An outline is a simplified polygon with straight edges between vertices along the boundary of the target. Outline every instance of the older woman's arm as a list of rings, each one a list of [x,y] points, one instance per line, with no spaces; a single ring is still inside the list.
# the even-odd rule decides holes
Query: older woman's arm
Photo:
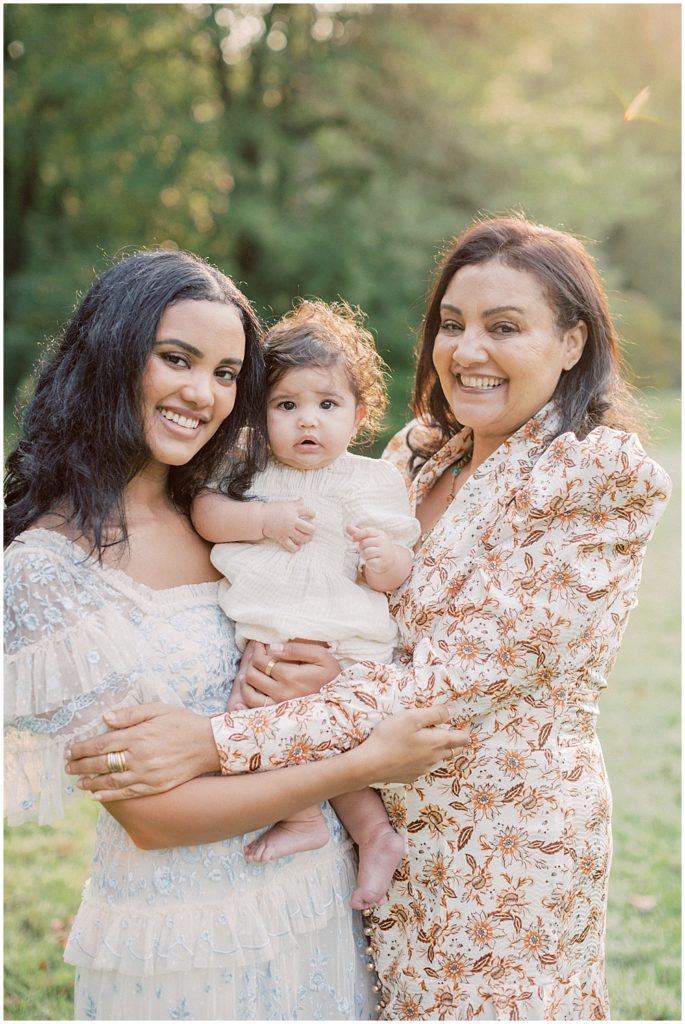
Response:
[[[460,718],[477,729],[479,720],[495,709],[516,705],[518,709],[555,685],[588,683],[610,667],[636,596],[645,546],[667,501],[671,483],[662,469],[645,455],[636,437],[602,429],[580,442],[567,435],[554,441],[537,466],[534,481],[516,497],[517,504],[490,532],[488,543],[475,552],[471,563],[457,566],[455,578],[444,579],[446,614],[428,626],[427,636],[416,645],[411,666],[356,664],[316,697],[294,701],[266,711],[269,724],[256,735],[250,730],[250,712],[214,717],[212,723],[224,773],[270,769],[288,762],[295,747],[312,759],[326,755],[321,748],[345,749],[362,739],[375,721],[399,708],[454,699]]]
[[[450,708],[442,706],[398,714],[375,729],[367,742],[346,753],[315,764],[303,764],[271,773],[268,779],[257,775],[245,775],[234,778],[212,777],[198,778],[162,794],[110,803],[108,808],[140,848],[149,849],[213,842],[257,829],[321,801],[389,779],[399,782],[412,782],[426,772],[437,762],[452,756],[454,748],[467,741],[466,735],[445,727],[449,725]]]

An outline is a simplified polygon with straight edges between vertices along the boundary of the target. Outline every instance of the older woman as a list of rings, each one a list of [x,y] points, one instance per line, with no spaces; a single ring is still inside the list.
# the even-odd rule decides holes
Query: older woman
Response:
[[[423,529],[413,573],[392,599],[403,642],[393,666],[356,665],[313,697],[211,720],[224,773],[271,769],[300,760],[320,758],[359,742],[374,722],[398,708],[453,699],[473,736],[470,748],[404,791],[386,790],[385,798],[394,823],[407,837],[407,855],[384,905],[367,927],[383,989],[379,1004],[383,1018],[536,1019],[606,1018],[609,1011],[604,972],[604,938],[610,850],[611,798],[595,727],[598,702],[636,596],[645,546],[669,495],[669,479],[629,431],[630,404],[618,370],[617,341],[602,287],[585,249],[571,237],[512,217],[475,223],[453,242],[445,254],[426,312],[414,394],[415,420],[389,445],[388,456],[407,474]],[[124,793],[135,793],[146,773],[141,736],[155,749],[162,721],[147,709],[118,718],[121,727],[148,716],[145,724],[91,743],[83,770],[105,772],[102,750],[135,750],[139,770],[122,779]],[[247,676],[254,689],[281,701],[292,669],[287,651],[256,652]],[[86,783],[113,796],[118,779],[111,777]],[[178,762],[165,771],[164,786],[187,776]]]

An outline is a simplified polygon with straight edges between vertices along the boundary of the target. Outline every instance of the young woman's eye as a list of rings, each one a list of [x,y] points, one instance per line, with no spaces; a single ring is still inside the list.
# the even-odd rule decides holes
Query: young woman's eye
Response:
[[[183,355],[173,352],[168,352],[166,353],[160,353],[162,360],[174,366],[181,366],[189,369],[190,364],[187,358]]]
[[[238,378],[238,374],[236,371],[229,368],[221,368],[217,370],[216,375],[221,381],[230,384],[232,384],[236,382]]]

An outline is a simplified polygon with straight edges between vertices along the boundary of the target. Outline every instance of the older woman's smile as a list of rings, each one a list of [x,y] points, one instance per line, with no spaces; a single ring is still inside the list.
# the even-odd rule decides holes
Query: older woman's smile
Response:
[[[476,376],[455,372],[455,376],[461,385],[465,388],[473,390],[491,390],[499,387],[506,382],[506,378],[489,376]]]

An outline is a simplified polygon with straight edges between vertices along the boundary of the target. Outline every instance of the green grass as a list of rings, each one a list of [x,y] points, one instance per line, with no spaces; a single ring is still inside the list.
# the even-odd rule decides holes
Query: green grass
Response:
[[[639,604],[630,621],[624,643],[603,700],[599,726],[614,795],[614,848],[607,941],[609,982],[613,1018],[625,1020],[681,1020],[680,993],[680,568],[679,497],[680,475],[679,437],[680,401],[674,394],[649,398],[655,412],[652,451],[673,476],[674,496],[647,553]],[[76,910],[83,881],[87,877],[96,805],[85,800],[72,806],[64,823],[53,829],[30,826],[5,831],[5,1020],[59,1020],[72,1018],[72,969],[62,963],[63,943],[70,916]]]
[[[674,395],[649,398],[657,418],[650,428],[653,440],[650,450],[671,475],[674,487],[673,496],[647,552],[637,608],[632,615],[617,662],[602,701],[599,729],[614,797],[614,856],[611,878],[607,940],[608,978],[613,1018],[627,1020],[680,1020],[681,919],[680,914],[680,753],[681,733],[680,710],[680,400]]]
[[[73,1018],[73,968],[63,963],[63,945],[88,872],[98,805],[85,798],[71,806],[64,821],[57,827],[40,827],[31,824],[12,829],[5,827],[4,879],[5,883],[4,954],[5,976],[5,1020],[68,1020]]]

